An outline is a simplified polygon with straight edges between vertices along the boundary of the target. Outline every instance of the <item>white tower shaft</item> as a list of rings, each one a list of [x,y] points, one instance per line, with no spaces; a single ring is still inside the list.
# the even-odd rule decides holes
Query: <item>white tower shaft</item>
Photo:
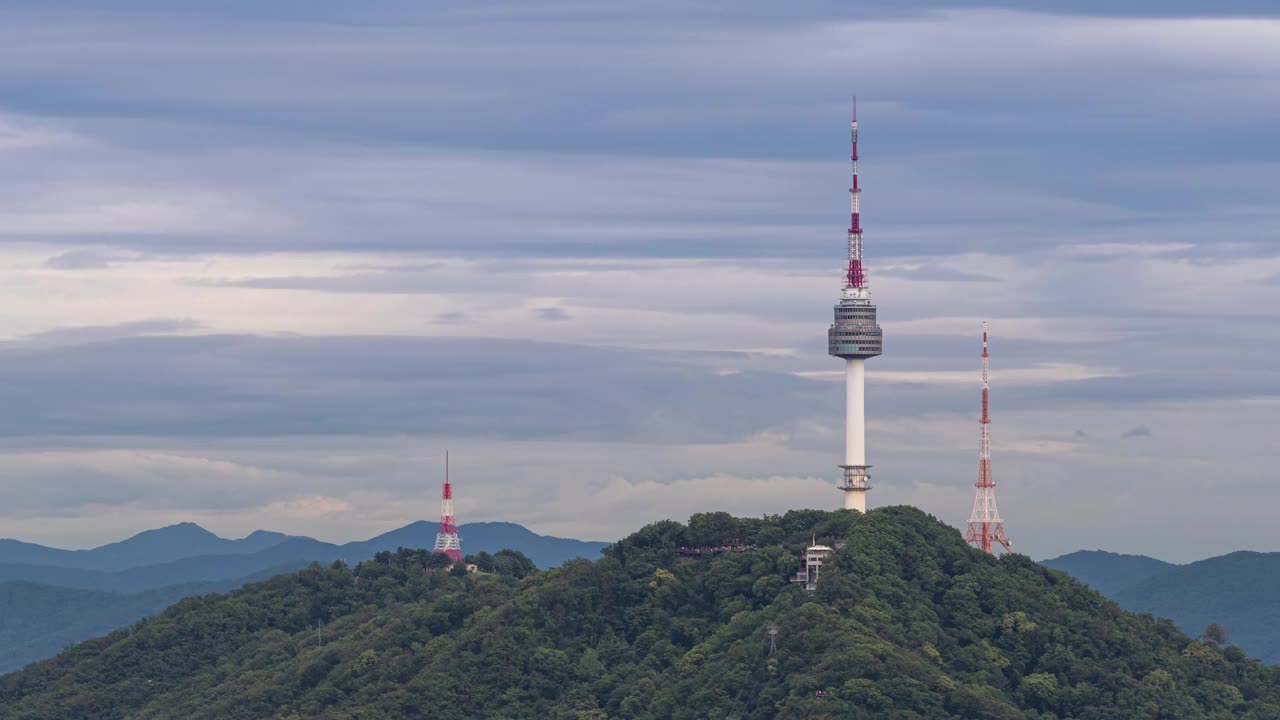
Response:
[[[865,360],[861,358],[848,358],[846,370],[846,420],[845,455],[844,467],[848,476],[848,470],[866,468],[865,426]],[[844,493],[844,508],[866,512],[866,493],[869,488],[864,469],[860,476],[847,477],[842,489]]]
[[[864,422],[865,414],[865,360],[860,358],[848,358],[846,372],[846,442],[845,465],[866,465],[865,432]]]

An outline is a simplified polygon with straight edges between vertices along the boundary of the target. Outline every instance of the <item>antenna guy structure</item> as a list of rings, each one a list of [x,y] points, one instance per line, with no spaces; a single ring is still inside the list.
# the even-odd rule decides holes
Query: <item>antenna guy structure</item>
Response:
[[[446,466],[445,481],[443,486],[441,506],[441,518],[434,548],[434,552],[445,554],[456,563],[462,561],[461,544],[454,513],[452,488],[449,475],[449,454],[446,450]]]
[[[998,543],[1008,552],[1013,552],[1012,544],[1006,534],[998,511],[992,469],[990,451],[989,378],[988,327],[984,320],[983,327],[982,376],[982,413],[980,422],[979,474],[975,499],[965,538],[967,542],[978,547],[987,553],[993,554],[993,544]]]
[[[877,308],[872,302],[863,262],[863,233],[860,221],[860,193],[858,169],[858,127],[855,96],[851,124],[852,154],[851,223],[847,233],[848,261],[839,303],[834,308],[835,320],[828,332],[828,350],[830,355],[846,360],[846,439],[842,481],[838,487],[844,492],[844,509],[866,512],[866,493],[870,488],[870,466],[866,460],[865,435],[865,360],[882,354],[882,331],[877,322]]]

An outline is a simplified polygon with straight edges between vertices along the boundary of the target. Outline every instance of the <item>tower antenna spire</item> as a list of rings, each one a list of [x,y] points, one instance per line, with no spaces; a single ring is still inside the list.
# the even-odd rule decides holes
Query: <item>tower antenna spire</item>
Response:
[[[844,492],[844,509],[866,511],[866,493],[870,488],[865,442],[865,361],[882,353],[882,331],[877,322],[877,309],[872,300],[862,261],[862,228],[860,222],[860,192],[858,170],[858,128],[855,97],[851,117],[851,220],[847,235],[848,257],[840,300],[834,309],[835,319],[828,332],[828,353],[846,361],[846,430],[844,463],[839,466],[843,471],[843,478],[838,488]]]
[[[973,510],[968,525],[965,540],[991,555],[995,543],[1000,544],[1008,552],[1013,552],[1012,544],[1006,534],[998,511],[990,455],[989,374],[988,323],[983,321],[982,380],[982,409],[980,421],[979,474]]]
[[[851,220],[848,232],[848,265],[846,273],[846,288],[866,288],[866,280],[863,267],[862,246],[862,228],[860,222],[860,193],[858,169],[858,127],[856,107],[856,94],[852,99],[851,132],[851,186],[849,191],[851,196]]]
[[[462,561],[460,538],[454,513],[452,487],[449,474],[449,453],[446,449],[445,458],[445,479],[442,491],[441,510],[441,516],[434,548],[434,552],[443,553],[456,563]]]

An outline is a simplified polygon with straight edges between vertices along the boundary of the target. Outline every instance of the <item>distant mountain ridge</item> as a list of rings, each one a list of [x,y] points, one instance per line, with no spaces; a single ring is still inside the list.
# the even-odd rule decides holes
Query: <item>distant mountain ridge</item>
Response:
[[[1185,632],[1197,637],[1210,623],[1220,623],[1231,633],[1231,641],[1267,663],[1280,663],[1280,553],[1240,551],[1183,565],[1169,563],[1145,556],[1123,555],[1100,551],[1081,551],[1044,561],[1043,565],[1060,570],[1093,587],[1128,610],[1170,618]]]
[[[0,563],[9,564],[97,570],[107,572],[163,563],[201,555],[247,554],[261,551],[287,540],[291,537],[282,533],[259,530],[242,539],[232,540],[222,538],[194,523],[187,522],[141,532],[125,540],[86,550],[65,550],[8,539],[0,540]]]
[[[126,593],[140,592],[180,584],[230,580],[254,574],[275,566],[299,562],[329,562],[342,559],[339,546],[299,537],[270,547],[257,553],[220,555],[196,555],[153,565],[147,565],[109,572],[87,569],[8,564],[0,564],[0,581],[22,581],[78,589]]]
[[[1045,561],[1041,564],[1064,572],[1077,578],[1109,597],[1122,590],[1153,576],[1179,566],[1147,556],[1122,554],[1098,550],[1082,550]]]
[[[426,521],[417,521],[367,540],[338,545],[306,537],[259,530],[239,540],[224,539],[191,522],[145,531],[119,542],[87,550],[65,550],[8,539],[0,541],[0,580],[21,580],[87,589],[136,590],[172,584],[159,577],[171,572],[178,582],[229,578],[243,575],[239,568],[264,569],[283,561],[301,559],[323,561],[341,559],[353,562],[399,547],[428,548],[434,546],[437,524]],[[512,522],[479,522],[459,526],[464,553],[491,552],[506,548],[519,549],[542,568],[558,565],[574,557],[595,558],[606,544],[540,535]],[[185,562],[195,558],[209,558],[196,564],[208,569],[200,570]]]
[[[155,613],[185,597],[234,589],[249,581],[295,570],[314,562],[328,564],[338,560],[354,565],[381,552],[407,548],[430,548],[435,544],[436,523],[418,521],[367,540],[336,545],[307,537],[260,530],[238,540],[224,539],[190,522],[142,532],[122,541],[87,550],[65,550],[11,540],[0,540],[0,674],[59,651],[65,645],[92,637]],[[607,544],[539,535],[513,522],[485,522],[459,526],[464,553],[495,552],[508,548],[521,551],[541,568],[555,567],[574,557],[596,558]]]

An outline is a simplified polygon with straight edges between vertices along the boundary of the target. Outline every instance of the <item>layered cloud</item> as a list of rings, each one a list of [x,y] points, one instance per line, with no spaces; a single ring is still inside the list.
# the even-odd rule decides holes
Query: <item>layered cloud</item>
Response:
[[[832,503],[841,398],[823,337],[836,287],[847,211],[847,94],[859,92],[868,265],[886,333],[886,355],[870,364],[869,413],[876,503],[913,502],[956,524],[967,516],[973,459],[978,322],[992,319],[997,472],[1014,541],[1034,555],[1098,546],[1181,558],[1242,546],[1272,549],[1280,538],[1254,509],[1272,504],[1268,427],[1274,423],[1280,375],[1275,369],[1280,153],[1272,138],[1280,104],[1269,88],[1280,68],[1280,20],[1265,3],[1231,0],[1208,16],[1190,3],[1047,3],[1028,13],[1012,2],[832,3],[655,3],[629,8],[553,3],[214,4],[124,0],[105,13],[95,4],[14,1],[0,13],[0,426],[3,430],[0,533],[71,545],[104,541],[156,523],[193,519],[232,534],[264,527],[345,540],[432,515],[440,450],[458,450],[461,508],[468,519],[510,519],[562,534],[606,539],[652,519],[718,508],[749,514]],[[1207,482],[1239,511],[1193,544],[1179,529],[1203,507],[1195,489]]]

